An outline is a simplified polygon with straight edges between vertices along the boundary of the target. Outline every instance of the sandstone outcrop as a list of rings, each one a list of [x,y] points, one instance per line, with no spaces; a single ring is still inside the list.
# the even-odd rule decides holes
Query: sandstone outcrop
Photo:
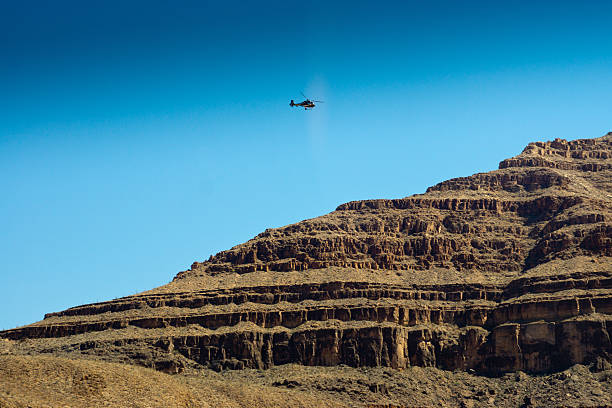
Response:
[[[399,199],[355,201],[343,204],[329,214],[277,229],[269,229],[245,243],[215,255],[178,274],[170,284],[140,294],[47,314],[41,322],[2,332],[0,336],[14,342],[13,347],[27,353],[65,353],[140,364],[174,374],[186,368],[240,369],[247,367],[263,369],[291,363],[313,366],[384,366],[401,369],[411,366],[436,367],[447,370],[469,370],[488,375],[521,370],[536,373],[562,370],[574,364],[608,364],[612,359],[612,133],[596,139],[530,143],[519,156],[501,161],[498,170],[445,181],[429,188],[426,193]]]

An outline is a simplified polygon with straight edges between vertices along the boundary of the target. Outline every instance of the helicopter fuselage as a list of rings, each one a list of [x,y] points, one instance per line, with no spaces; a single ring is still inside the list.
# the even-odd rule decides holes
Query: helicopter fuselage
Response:
[[[290,106],[294,107],[296,106],[303,107],[306,109],[311,109],[315,107],[315,104],[311,101],[308,99],[305,100],[305,101],[297,103],[294,103],[291,99]]]

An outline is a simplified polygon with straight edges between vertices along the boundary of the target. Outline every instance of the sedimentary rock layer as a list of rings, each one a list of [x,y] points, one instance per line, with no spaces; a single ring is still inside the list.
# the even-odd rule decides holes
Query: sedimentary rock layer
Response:
[[[407,367],[417,365],[492,374],[517,370],[540,372],[559,370],[574,364],[611,360],[612,351],[612,133],[601,138],[529,144],[519,156],[501,162],[499,170],[448,180],[429,188],[425,194],[398,199],[357,201],[343,204],[330,214],[281,228],[267,230],[251,240],[193,265],[165,286],[141,294],[47,314],[43,321],[0,333],[24,351],[95,355],[110,360],[136,363],[175,373],[186,367],[223,369],[262,368],[285,364]]]

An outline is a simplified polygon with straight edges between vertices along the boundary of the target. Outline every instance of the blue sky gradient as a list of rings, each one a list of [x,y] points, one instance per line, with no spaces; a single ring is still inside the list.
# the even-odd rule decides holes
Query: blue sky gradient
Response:
[[[24,4],[0,4],[0,302],[0,330],[41,320],[43,314],[83,303],[106,300],[162,285],[197,260],[242,242],[269,227],[276,227],[324,214],[343,202],[360,199],[405,197],[443,180],[495,169],[502,159],[518,154],[529,141],[599,137],[612,129],[612,37],[609,30],[612,8],[610,1],[425,1],[377,2],[362,1],[260,2],[249,1],[189,2],[135,1],[125,2],[35,1]],[[288,107],[289,99],[300,100],[300,91],[326,102],[310,112]]]

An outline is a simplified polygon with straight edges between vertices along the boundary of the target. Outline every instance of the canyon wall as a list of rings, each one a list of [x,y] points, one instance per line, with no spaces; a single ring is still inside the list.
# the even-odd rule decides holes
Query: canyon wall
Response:
[[[537,373],[561,370],[577,363],[600,367],[612,362],[612,133],[600,138],[532,143],[518,156],[501,162],[498,170],[445,181],[429,188],[426,193],[398,199],[356,201],[343,204],[329,214],[281,228],[267,230],[248,241],[179,272],[171,283],[141,294],[47,314],[43,321],[0,333],[23,352],[89,355],[108,360],[139,364],[174,373],[189,368],[235,369],[264,368],[291,363],[309,365],[387,366],[399,369],[411,366],[432,366],[447,370],[468,370],[489,375],[520,370]]]

